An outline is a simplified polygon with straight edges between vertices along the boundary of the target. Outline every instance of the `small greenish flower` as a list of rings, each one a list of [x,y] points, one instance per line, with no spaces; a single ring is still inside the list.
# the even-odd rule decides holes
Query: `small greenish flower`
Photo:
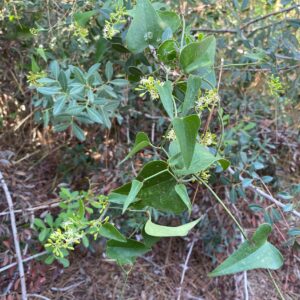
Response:
[[[200,113],[204,110],[207,109],[209,109],[218,102],[220,101],[219,94],[218,96],[217,90],[210,90],[206,92],[204,96],[199,97],[196,103],[195,109]]]
[[[126,21],[124,18],[124,17],[126,14],[126,8],[121,6],[116,7],[116,11],[110,14],[110,19],[105,21],[105,25],[103,30],[103,34],[104,38],[108,39],[112,39],[114,35],[115,35],[120,32],[119,31],[116,27],[117,26],[127,22]]]
[[[168,133],[166,137],[167,140],[172,141],[176,140],[176,135],[174,129],[171,129]]]
[[[81,42],[87,43],[88,42],[88,38],[87,38],[89,33],[87,28],[85,28],[81,26],[76,22],[75,23],[70,25],[69,28],[70,31],[73,31],[73,35],[78,38],[78,41]]]
[[[211,132],[207,131],[205,135],[202,135],[201,143],[206,146],[208,146],[215,145],[216,143],[216,138],[217,138],[216,134],[212,134]]]
[[[37,36],[39,32],[40,31],[36,28],[30,28],[29,30],[32,35]]]
[[[155,80],[154,77],[150,76],[148,78],[144,78],[140,81],[140,85],[135,89],[138,91],[143,91],[140,95],[141,97],[145,96],[146,92],[147,94],[148,92],[153,100],[159,99],[159,94],[156,85],[162,85],[162,84],[159,80]]]
[[[282,84],[279,77],[276,77],[272,74],[270,78],[267,83],[268,83],[268,85],[271,95],[274,96],[278,97],[280,94],[281,93],[285,92],[284,91]]]
[[[211,175],[209,171],[210,170],[204,170],[206,171],[202,171],[197,174],[197,176],[201,178],[205,183],[208,183],[209,179]]]
[[[40,84],[36,81],[39,79],[46,77],[47,75],[45,71],[36,72],[30,71],[27,76],[27,82],[31,84],[32,85],[38,86]]]

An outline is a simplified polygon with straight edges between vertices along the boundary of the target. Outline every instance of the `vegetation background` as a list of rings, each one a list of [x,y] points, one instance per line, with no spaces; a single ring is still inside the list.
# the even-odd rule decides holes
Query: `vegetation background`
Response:
[[[193,205],[193,216],[205,215],[201,224],[185,238],[169,238],[159,241],[151,252],[139,258],[131,269],[121,268],[103,254],[105,247],[104,240],[90,241],[89,248],[79,245],[70,254],[70,266],[65,268],[56,261],[48,265],[41,259],[30,259],[35,254],[44,251],[40,230],[33,218],[44,219],[47,215],[58,216],[61,210],[58,204],[60,188],[106,195],[112,190],[133,178],[145,162],[158,156],[156,151],[147,148],[132,159],[120,164],[132,147],[137,131],[146,132],[152,141],[158,141],[166,129],[167,117],[160,105],[136,91],[140,80],[149,69],[142,56],[131,59],[121,43],[122,34],[115,34],[111,40],[104,35],[105,21],[109,20],[117,1],[75,0],[56,1],[52,0],[5,0],[0,3],[0,169],[12,195],[23,259],[30,258],[24,265],[28,294],[32,297],[47,299],[164,299],[278,299],[299,299],[300,291],[299,249],[300,227],[299,217],[292,212],[299,209],[300,181],[300,162],[299,133],[300,99],[299,2],[286,0],[265,0],[179,1],[155,2],[157,7],[166,5],[183,17],[192,36],[214,35],[217,40],[217,51],[214,68],[219,89],[224,127],[222,150],[225,157],[230,160],[233,172],[213,174],[209,180],[215,191],[225,202],[250,235],[263,221],[273,225],[271,241],[284,254],[285,262],[281,269],[271,274],[279,289],[274,288],[274,283],[266,270],[256,270],[218,278],[210,278],[206,275],[234,251],[243,240],[233,221],[205,188],[197,183],[189,185],[189,192]],[[57,120],[40,111],[50,105],[42,101],[33,87],[39,79],[46,77],[48,65],[57,60],[63,69],[73,73],[72,65],[87,71],[93,64],[100,63],[99,72],[105,81],[91,90],[108,94],[119,103],[102,113],[103,122],[82,128],[64,127],[66,120]],[[4,299],[17,299],[21,285],[18,267],[6,267],[16,261],[16,251],[11,231],[7,202],[4,193],[0,195],[0,288]],[[134,234],[147,217],[130,212],[115,221],[124,232]],[[220,130],[217,119],[211,122],[211,130],[218,135]],[[179,225],[181,220],[168,215],[168,225]],[[253,190],[253,185],[273,199],[277,199],[277,204]],[[97,9],[97,16],[83,14]],[[143,74],[136,66],[143,63]],[[126,80],[136,83],[129,87]]]

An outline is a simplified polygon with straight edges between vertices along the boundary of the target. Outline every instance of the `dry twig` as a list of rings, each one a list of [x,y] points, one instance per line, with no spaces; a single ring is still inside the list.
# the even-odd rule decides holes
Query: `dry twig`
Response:
[[[27,300],[26,282],[23,263],[22,256],[20,248],[19,240],[18,236],[16,223],[14,211],[13,206],[13,202],[10,193],[6,184],[3,177],[2,173],[0,171],[0,183],[2,187],[6,197],[9,209],[12,231],[14,242],[17,259],[18,268],[20,276],[21,287],[22,295],[22,300]]]

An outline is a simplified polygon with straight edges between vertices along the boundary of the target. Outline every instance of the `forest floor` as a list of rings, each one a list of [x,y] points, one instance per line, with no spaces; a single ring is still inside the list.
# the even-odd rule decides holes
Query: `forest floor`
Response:
[[[192,243],[192,239],[171,238],[162,240],[154,247],[153,251],[138,259],[132,269],[123,269],[103,255],[104,245],[96,244],[92,253],[78,247],[72,255],[70,267],[63,269],[58,263],[48,266],[36,260],[25,263],[28,292],[53,299],[178,299],[179,292],[182,299],[247,299],[244,293],[249,293],[249,299],[280,299],[267,272],[261,270],[213,279],[206,275],[241,243],[236,240],[227,245],[227,253],[220,253],[214,262],[207,254],[204,239],[195,239],[182,285],[183,267]],[[37,143],[33,146],[25,131],[3,135],[0,151],[2,158],[1,170],[14,200],[14,209],[23,211],[16,213],[21,243],[25,248],[24,258],[44,250],[35,243],[34,234],[29,225],[32,221],[33,215],[37,217],[45,215],[49,209],[34,210],[34,215],[25,209],[38,207],[55,201],[55,189],[60,180],[57,170],[63,154],[57,145]],[[84,178],[92,178],[90,183],[97,190],[105,192],[117,186],[118,170],[111,168],[113,155],[123,148],[107,138],[106,149],[107,156],[102,157],[99,163],[107,167],[101,168],[101,174],[95,170],[87,174],[84,169],[75,172],[78,176],[73,177],[72,187],[79,189],[86,185]],[[272,273],[286,299],[299,299],[300,291],[299,279],[300,275],[298,256],[288,253],[287,249],[281,248],[285,256],[285,266],[280,270]],[[0,216],[0,234],[2,242],[0,257],[1,267],[15,261],[13,240],[9,234],[10,230],[9,216]],[[6,299],[17,299],[16,294],[20,287],[17,268],[15,267],[0,274],[0,286],[2,293],[9,288],[12,293]],[[231,222],[218,205],[214,205],[211,218],[216,218],[218,226],[215,230],[227,230]],[[261,217],[248,213],[244,208],[245,213],[239,217],[250,232],[262,221]],[[205,194],[201,191],[195,194],[194,204],[201,203],[200,212],[208,211],[212,204]],[[8,211],[5,197],[0,191],[0,209],[3,213]],[[46,140],[38,130],[39,141]],[[281,233],[279,229],[274,237],[275,241]],[[51,208],[53,214],[58,208]],[[243,206],[242,202],[236,205]]]

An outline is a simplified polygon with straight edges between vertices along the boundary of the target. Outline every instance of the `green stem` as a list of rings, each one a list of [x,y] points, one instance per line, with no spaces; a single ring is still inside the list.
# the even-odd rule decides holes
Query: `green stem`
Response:
[[[227,207],[224,203],[213,190],[206,182],[196,175],[194,175],[200,182],[206,186],[206,187],[212,194],[222,206],[224,209],[232,219],[235,223],[241,232],[245,239],[246,240],[248,240],[243,228],[240,224]]]
[[[275,288],[277,291],[281,299],[281,300],[285,300],[285,298],[276,282],[270,270],[268,268],[268,272],[271,279],[275,287]]]
[[[185,20],[183,15],[182,18],[182,24],[183,28],[182,31],[181,42],[180,49],[182,50],[184,42],[185,28]]]
[[[216,155],[218,154],[220,149],[223,142],[224,134],[224,124],[223,119],[220,113],[220,112],[219,108],[217,112],[218,113],[218,117],[221,124],[221,136],[218,143],[217,148]]]

